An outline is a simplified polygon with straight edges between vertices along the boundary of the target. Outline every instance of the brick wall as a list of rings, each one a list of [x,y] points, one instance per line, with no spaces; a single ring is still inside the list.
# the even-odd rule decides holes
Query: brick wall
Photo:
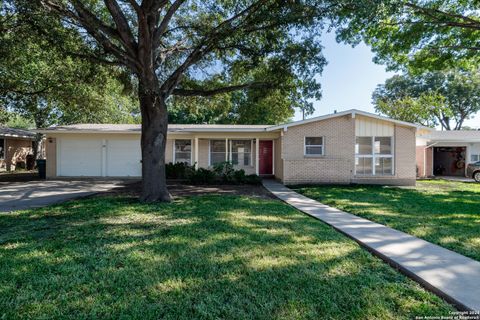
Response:
[[[354,120],[349,114],[347,116],[328,119],[288,128],[282,139],[282,157],[284,161],[284,177],[283,182],[287,184],[318,183],[349,183],[352,175],[354,160],[355,129]],[[314,157],[306,157],[304,154],[304,137],[318,137],[320,136],[324,137],[324,156]]]
[[[15,170],[16,164],[17,162],[21,162],[26,163],[26,156],[33,153],[32,146],[32,140],[28,139],[9,138],[5,138],[5,158],[1,161],[0,165],[8,171]]]
[[[394,136],[395,172],[393,176],[354,176],[355,146],[355,120],[348,116],[333,118],[288,128],[282,139],[282,156],[284,168],[283,181],[286,185],[316,183],[336,183],[340,184],[357,183],[400,185],[415,185],[416,171],[415,129],[395,125],[393,131]],[[325,156],[313,157],[305,157],[304,152],[304,137],[324,136]]]

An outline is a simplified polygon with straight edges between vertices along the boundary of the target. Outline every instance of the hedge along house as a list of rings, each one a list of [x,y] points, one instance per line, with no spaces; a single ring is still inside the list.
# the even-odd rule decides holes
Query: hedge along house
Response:
[[[465,177],[466,173],[466,166],[470,163],[474,163],[480,161],[480,131],[471,131],[461,130],[459,131],[433,131],[418,135],[416,144],[417,154],[416,158],[417,164],[417,173],[419,177],[446,176],[456,176]]]
[[[200,168],[208,168],[220,162],[231,161],[237,169],[243,169],[247,172],[278,179],[287,184],[320,183],[368,183],[410,185],[415,183],[415,145],[416,125],[357,110],[346,111],[280,125],[169,125],[165,162],[186,162]],[[68,177],[141,177],[140,125],[79,124],[38,130],[46,135],[47,178]]]
[[[23,168],[26,164],[26,156],[33,153],[33,142],[35,139],[35,133],[25,130],[4,127],[0,127],[0,171],[9,171],[14,170],[21,166]]]

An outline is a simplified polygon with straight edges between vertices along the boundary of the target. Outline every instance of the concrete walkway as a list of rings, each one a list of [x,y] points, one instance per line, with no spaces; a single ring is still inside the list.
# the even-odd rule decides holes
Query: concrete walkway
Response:
[[[316,201],[301,195],[273,180],[264,180],[264,186],[276,196],[282,200],[303,212],[328,224],[353,239],[377,256],[396,267],[431,291],[453,304],[459,309],[480,311],[480,262],[479,262],[410,235],[322,204]]]

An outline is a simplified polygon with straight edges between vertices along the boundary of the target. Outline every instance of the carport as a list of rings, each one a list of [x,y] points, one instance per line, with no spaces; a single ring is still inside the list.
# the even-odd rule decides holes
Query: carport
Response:
[[[433,161],[434,165],[433,168],[435,176],[465,176],[465,172],[466,156],[467,146],[459,146],[457,147],[434,147],[433,157]]]
[[[480,161],[480,130],[466,130],[436,131],[432,130],[426,134],[417,135],[416,150],[417,176],[424,177],[440,176],[445,177],[449,176],[454,177],[465,177],[467,164]]]

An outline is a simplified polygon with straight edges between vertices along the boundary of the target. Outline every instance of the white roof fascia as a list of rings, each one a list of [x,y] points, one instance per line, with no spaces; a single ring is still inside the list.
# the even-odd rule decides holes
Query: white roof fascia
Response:
[[[79,134],[99,134],[103,133],[107,134],[141,134],[141,130],[134,130],[130,131],[126,130],[94,130],[90,129],[84,130],[69,130],[41,129],[36,130],[32,130],[32,131],[44,134],[68,134],[72,133]],[[227,132],[231,133],[240,132],[266,132],[266,128],[235,128],[231,129],[217,128],[197,128],[191,129],[173,129],[168,131],[168,133],[179,133],[202,132]]]
[[[9,138],[18,138],[34,140],[35,138],[35,137],[23,135],[7,134],[0,134],[0,138],[4,138],[2,137]],[[33,131],[32,129],[31,131]]]

